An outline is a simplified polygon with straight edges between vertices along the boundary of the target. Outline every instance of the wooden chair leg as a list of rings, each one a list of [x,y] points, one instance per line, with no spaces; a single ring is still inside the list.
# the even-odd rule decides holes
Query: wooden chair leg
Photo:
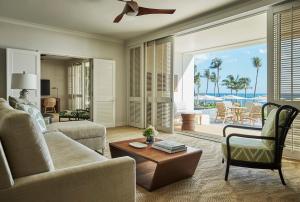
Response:
[[[282,172],[281,167],[278,169],[280,178],[283,185],[286,185],[285,180],[284,180]]]
[[[226,170],[225,175],[225,181],[229,180],[228,179],[229,171],[230,162],[227,160]]]

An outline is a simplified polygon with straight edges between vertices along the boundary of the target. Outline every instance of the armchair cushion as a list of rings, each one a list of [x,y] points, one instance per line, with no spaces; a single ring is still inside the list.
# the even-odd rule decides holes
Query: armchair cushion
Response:
[[[275,137],[275,130],[276,126],[275,122],[276,118],[277,109],[273,109],[269,114],[262,129],[262,133],[261,131],[262,136],[271,137]],[[280,126],[284,125],[285,119],[286,121],[287,112],[286,110],[282,110],[279,116],[279,124]],[[270,140],[263,140],[263,143],[267,146],[271,148],[275,147],[274,146],[274,141]],[[280,130],[279,133],[280,135]]]
[[[231,159],[234,160],[265,163],[272,163],[274,160],[274,150],[271,148],[265,145],[262,140],[258,139],[253,139],[238,137],[234,137],[234,136],[230,138]],[[222,143],[222,150],[225,157],[228,157],[227,153],[227,149],[226,138],[223,138]]]

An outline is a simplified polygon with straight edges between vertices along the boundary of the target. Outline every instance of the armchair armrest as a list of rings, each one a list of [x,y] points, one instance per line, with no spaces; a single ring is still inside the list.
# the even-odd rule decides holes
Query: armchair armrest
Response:
[[[122,201],[126,201],[135,202],[135,160],[129,157],[121,157],[101,162],[97,162],[80,166],[58,170],[54,171],[21,178],[15,180],[15,185],[8,189],[0,190],[0,201],[23,202],[49,202],[53,201],[74,202],[78,202],[87,201],[91,202]]]
[[[256,130],[262,130],[262,128],[254,127],[245,126],[237,125],[228,125],[224,127],[223,130],[223,137],[226,137],[226,132],[227,128],[237,128],[241,129]]]

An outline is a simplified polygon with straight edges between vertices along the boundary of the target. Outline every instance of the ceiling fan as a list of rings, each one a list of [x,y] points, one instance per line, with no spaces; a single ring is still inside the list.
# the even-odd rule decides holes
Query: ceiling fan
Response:
[[[117,0],[120,1],[125,2],[126,4],[121,14],[120,14],[114,19],[114,23],[119,23],[125,14],[131,16],[138,16],[152,14],[172,14],[177,10],[173,9],[158,9],[150,8],[140,7],[136,1],[132,0],[127,1],[123,0]]]

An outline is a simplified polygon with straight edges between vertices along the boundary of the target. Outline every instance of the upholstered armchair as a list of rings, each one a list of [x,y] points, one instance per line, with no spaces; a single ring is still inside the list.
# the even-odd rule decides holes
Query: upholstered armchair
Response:
[[[258,128],[235,125],[227,125],[223,130],[222,150],[224,155],[223,162],[225,157],[227,165],[226,164],[225,180],[228,180],[229,169],[230,165],[243,167],[278,170],[282,184],[286,186],[281,169],[281,163],[284,144],[288,131],[297,115],[299,111],[294,107],[287,105],[280,106],[280,105],[273,103],[268,103],[262,106],[262,128]],[[227,128],[234,128],[254,130],[261,130],[261,136],[249,135],[234,133],[226,135]],[[267,116],[264,113],[269,112]],[[271,111],[270,108],[274,108]]]

